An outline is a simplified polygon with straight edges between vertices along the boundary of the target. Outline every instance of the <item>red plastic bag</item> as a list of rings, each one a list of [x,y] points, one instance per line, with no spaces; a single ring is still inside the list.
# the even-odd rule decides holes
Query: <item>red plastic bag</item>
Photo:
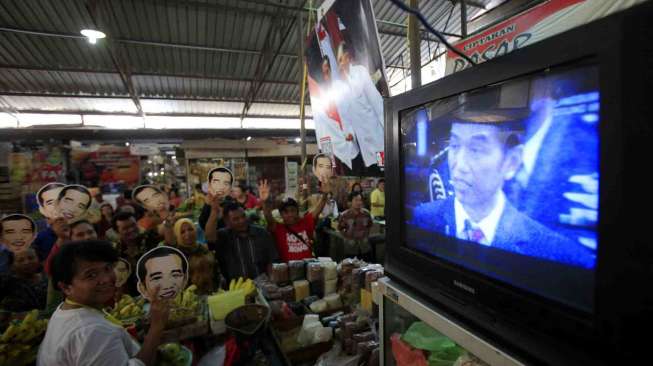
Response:
[[[393,334],[390,339],[391,340],[393,356],[394,356],[397,366],[428,366],[426,358],[422,350],[414,349],[409,345],[401,340],[399,334]]]
[[[235,337],[231,336],[226,340],[224,344],[226,351],[226,355],[224,363],[224,366],[230,366],[234,365],[236,361],[240,358],[240,351],[237,343]]]

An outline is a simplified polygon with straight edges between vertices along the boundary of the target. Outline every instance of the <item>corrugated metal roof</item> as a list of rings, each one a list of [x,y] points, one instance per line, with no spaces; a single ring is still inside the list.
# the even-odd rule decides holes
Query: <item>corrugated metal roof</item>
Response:
[[[264,107],[258,102],[252,105],[248,114],[288,116],[298,116],[299,88],[297,84],[300,71],[297,54],[298,40],[296,26],[288,28],[296,18],[296,10],[308,3],[302,0],[119,0],[88,2],[84,0],[7,0],[0,3],[0,94],[26,93],[36,95],[49,93],[57,95],[83,94],[128,96],[128,89],[118,71],[119,65],[125,74],[132,74],[130,80],[143,105],[149,105],[148,98],[203,99],[199,101],[166,102],[167,113],[224,113],[223,106],[230,105],[229,115],[250,96],[267,37],[274,33],[274,24],[279,23],[281,31],[277,39],[287,36],[269,69],[254,99],[259,102],[294,103],[292,112],[284,103]],[[391,85],[409,74],[407,69],[392,66],[410,66],[410,59],[405,35],[406,14],[387,0],[373,0],[382,52],[384,56]],[[460,7],[457,2],[446,0],[421,0],[420,9],[435,28],[449,33],[460,34]],[[106,41],[92,46],[78,34],[81,28],[98,28],[108,32],[113,48],[106,47]],[[97,111],[105,111],[100,98],[89,98],[84,106],[66,103],[60,98],[48,100],[62,103],[60,110],[86,110],[97,102]],[[422,41],[422,64],[427,63],[436,54],[437,42]],[[482,9],[468,5],[468,18],[476,16]],[[489,4],[491,0],[476,0],[475,3]],[[423,38],[436,39],[431,34],[423,33]],[[222,104],[217,101],[237,101],[233,104]],[[24,103],[11,106],[20,110]],[[44,104],[44,111],[53,106]],[[130,103],[124,97],[120,103]]]

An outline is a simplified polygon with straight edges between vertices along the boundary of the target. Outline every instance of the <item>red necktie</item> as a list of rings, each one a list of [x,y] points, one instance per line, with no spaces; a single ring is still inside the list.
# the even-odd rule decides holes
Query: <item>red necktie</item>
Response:
[[[470,220],[465,220],[465,229],[467,233],[468,239],[469,240],[478,243],[484,242],[485,238],[483,231],[476,225],[472,224]]]

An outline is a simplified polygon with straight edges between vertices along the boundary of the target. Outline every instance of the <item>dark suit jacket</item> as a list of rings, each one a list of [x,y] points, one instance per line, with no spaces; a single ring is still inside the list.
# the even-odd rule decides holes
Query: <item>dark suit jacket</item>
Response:
[[[568,182],[569,178],[574,175],[587,175],[598,172],[598,156],[599,150],[597,127],[581,121],[579,115],[554,116],[549,129],[543,140],[537,156],[533,170],[530,175],[527,186],[514,196],[506,189],[506,196],[517,209],[535,220],[552,229],[569,237],[574,237],[579,235],[588,236],[592,234],[576,232],[571,226],[560,224],[560,214],[568,214],[571,207],[585,208],[581,204],[568,200],[562,195],[566,192],[584,192],[579,184]],[[503,187],[509,187],[510,181]]]
[[[556,233],[516,210],[507,200],[505,208],[500,218],[491,247],[537,258],[588,268],[594,268],[595,256],[591,251]],[[437,200],[419,205],[413,210],[412,224],[424,230],[441,233],[454,238],[457,230],[455,221],[454,198],[449,198],[445,200]]]

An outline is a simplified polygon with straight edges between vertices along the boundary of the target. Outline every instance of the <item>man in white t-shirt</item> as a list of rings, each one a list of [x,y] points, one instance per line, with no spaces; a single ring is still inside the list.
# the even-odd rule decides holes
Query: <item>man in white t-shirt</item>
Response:
[[[113,301],[116,277],[113,268],[114,263],[118,260],[118,255],[109,242],[93,240],[68,243],[53,257],[51,270],[53,282],[62,290],[66,299],[56,310],[50,319],[45,337],[40,346],[37,361],[37,366],[69,366],[88,365],[98,366],[139,365],[155,365],[156,354],[169,312],[168,303],[157,298],[159,288],[150,288],[152,301],[150,309],[151,324],[142,346],[138,345],[115,318],[102,311],[105,306]]]

